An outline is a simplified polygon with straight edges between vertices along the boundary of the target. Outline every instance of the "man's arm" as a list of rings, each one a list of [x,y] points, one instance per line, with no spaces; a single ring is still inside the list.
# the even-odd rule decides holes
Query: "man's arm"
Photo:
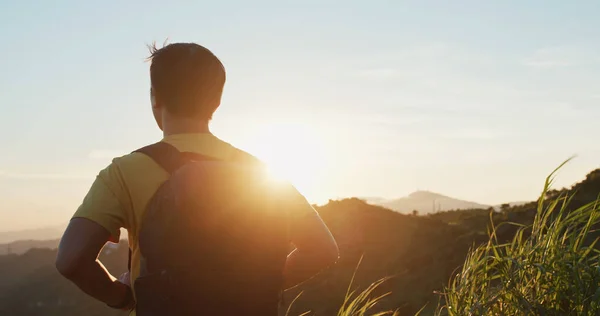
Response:
[[[116,280],[105,268],[98,259],[98,255],[105,244],[110,240],[111,234],[102,226],[90,220],[83,218],[73,218],[70,222],[61,240],[56,261],[56,267],[61,274],[71,281],[87,294],[111,306],[118,306],[127,303],[123,309],[130,310],[134,305],[134,301],[131,297],[128,302],[124,302],[130,297],[130,290],[128,286]]]
[[[61,240],[56,261],[56,266],[59,272],[74,283],[87,294],[111,306],[120,306],[130,293],[128,286],[115,280],[98,260],[98,255],[107,241],[119,242],[120,228],[129,228],[128,219],[130,211],[122,205],[130,205],[126,189],[118,166],[114,160],[109,166],[100,171],[80,205],[73,216]]]
[[[284,288],[289,289],[311,278],[323,270],[336,262],[339,256],[339,252],[338,247],[334,239],[329,230],[316,211],[306,202],[306,207],[311,210],[294,220],[291,225],[291,239],[296,248],[288,257],[286,263],[284,273]]]

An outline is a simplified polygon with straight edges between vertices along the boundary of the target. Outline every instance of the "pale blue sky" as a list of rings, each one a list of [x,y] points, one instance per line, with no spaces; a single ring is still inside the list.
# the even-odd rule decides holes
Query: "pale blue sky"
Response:
[[[165,1],[108,1],[102,4],[79,1],[0,1],[0,95],[1,99],[0,138],[4,154],[0,158],[0,230],[19,229],[65,222],[80,202],[98,170],[110,162],[110,158],[159,139],[161,135],[150,114],[148,95],[149,83],[146,44],[155,41],[193,41],[205,45],[221,58],[229,74],[222,108],[216,113],[212,128],[216,135],[267,160],[291,179],[315,203],[346,196],[401,197],[417,189],[427,189],[456,197],[490,204],[536,198],[546,174],[570,155],[580,155],[562,171],[556,185],[565,186],[582,179],[588,171],[600,167],[599,118],[600,112],[600,1],[587,1],[231,1],[181,1],[169,6]]]

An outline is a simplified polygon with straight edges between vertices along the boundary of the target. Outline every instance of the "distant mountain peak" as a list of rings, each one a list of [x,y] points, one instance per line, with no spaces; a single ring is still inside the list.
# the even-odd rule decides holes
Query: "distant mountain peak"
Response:
[[[370,203],[382,206],[398,212],[409,213],[415,210],[423,214],[441,211],[465,209],[486,209],[491,206],[454,198],[438,193],[427,190],[418,190],[402,198],[387,200],[382,200],[370,199]]]
[[[428,199],[445,198],[449,198],[446,196],[441,194],[426,190],[418,190],[408,195],[409,198],[417,198]]]

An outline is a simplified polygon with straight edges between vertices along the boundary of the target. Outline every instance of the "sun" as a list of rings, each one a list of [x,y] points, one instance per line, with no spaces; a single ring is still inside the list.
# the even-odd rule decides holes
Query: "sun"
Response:
[[[273,167],[274,163],[267,163],[266,175],[269,179],[270,180],[276,183],[283,183],[287,181],[290,181],[288,176],[287,176],[285,172],[282,172],[280,168]],[[262,161],[265,162],[264,158]]]
[[[253,137],[256,141],[251,141],[245,146],[249,152],[257,157],[267,165],[269,177],[276,181],[282,181],[289,182],[304,193],[314,192],[317,188],[319,176],[323,173],[325,160],[322,141],[318,138],[318,131],[306,126],[295,124],[274,123],[262,126]]]

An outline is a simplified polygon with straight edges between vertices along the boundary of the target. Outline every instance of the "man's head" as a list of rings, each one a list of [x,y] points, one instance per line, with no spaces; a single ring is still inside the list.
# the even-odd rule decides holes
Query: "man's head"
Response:
[[[217,57],[209,50],[197,44],[191,43],[173,43],[159,49],[154,45],[150,48],[151,54],[148,59],[152,62],[150,68],[152,106],[155,118],[160,128],[163,129],[163,120],[165,113],[172,117],[202,121],[209,121],[220,104],[226,78],[225,69]]]

